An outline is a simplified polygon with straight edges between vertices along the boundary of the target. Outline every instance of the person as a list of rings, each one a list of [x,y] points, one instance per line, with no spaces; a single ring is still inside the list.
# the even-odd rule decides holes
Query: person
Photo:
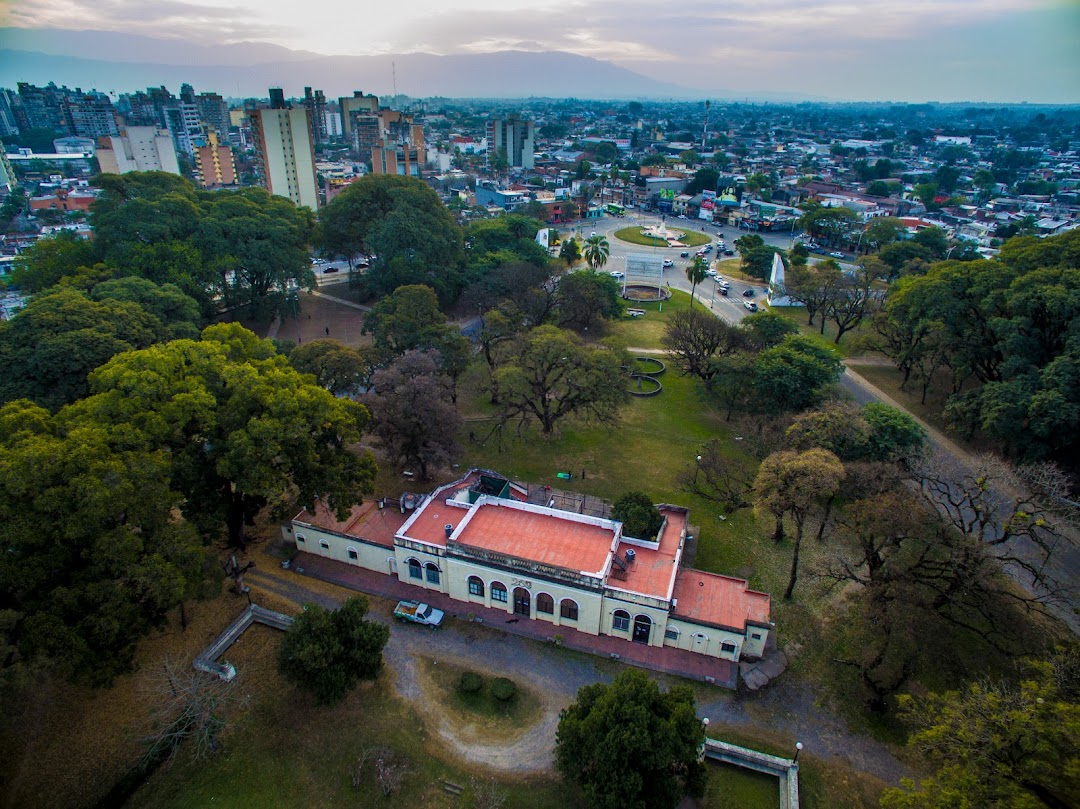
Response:
[[[325,328],[325,332],[328,337],[330,334],[330,330],[328,326]]]

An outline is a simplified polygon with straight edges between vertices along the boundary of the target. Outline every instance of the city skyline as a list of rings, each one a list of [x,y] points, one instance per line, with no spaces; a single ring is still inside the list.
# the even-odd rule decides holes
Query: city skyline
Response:
[[[962,101],[1080,103],[1080,61],[1074,51],[1080,28],[1080,6],[1074,3],[1022,0],[946,0],[942,2],[880,0],[855,7],[830,0],[781,0],[764,8],[747,0],[736,0],[721,8],[665,9],[644,1],[581,0],[556,5],[512,0],[455,0],[451,4],[420,0],[405,7],[357,7],[331,0],[309,1],[301,18],[285,0],[224,0],[213,5],[172,0],[109,0],[54,0],[45,4],[13,0],[3,18],[9,28],[4,47],[16,50],[40,50],[41,29],[100,31],[173,39],[211,47],[230,65],[227,46],[245,42],[279,46],[299,53],[267,50],[278,61],[299,61],[321,57],[407,54],[470,55],[508,51],[562,52],[606,61],[657,81],[696,91],[784,93],[831,100]],[[131,52],[108,53],[113,61],[152,61],[150,52],[141,60],[134,44]],[[106,55],[68,51],[66,56],[102,59]],[[359,32],[356,36],[339,37],[342,30]],[[306,83],[298,66],[297,84]]]

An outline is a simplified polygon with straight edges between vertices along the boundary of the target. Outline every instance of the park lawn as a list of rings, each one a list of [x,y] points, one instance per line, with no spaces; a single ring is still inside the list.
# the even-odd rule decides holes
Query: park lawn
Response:
[[[641,232],[642,228],[634,226],[620,229],[614,233],[615,238],[635,244],[651,247],[669,249],[669,244],[665,241],[651,237],[644,236]],[[696,247],[710,242],[711,238],[706,234],[678,227],[672,226],[671,230],[683,233],[682,243],[687,247]]]
[[[700,803],[703,809],[779,809],[778,778],[769,775],[730,765],[710,761],[709,778],[704,799]]]
[[[691,302],[689,294],[678,290],[671,290],[672,297],[667,301],[659,302],[649,302],[627,301],[627,306],[644,310],[646,315],[638,317],[625,316],[620,320],[605,323],[603,335],[613,339],[618,346],[630,348],[663,349],[662,339],[672,314],[690,308]]]
[[[820,314],[815,320],[815,325],[811,326],[807,324],[807,312],[804,306],[791,307],[777,306],[768,310],[784,317],[798,326],[800,334],[813,339],[817,342],[838,352],[842,358],[866,356],[868,354],[858,337],[864,333],[863,324],[856,328],[845,333],[839,344],[835,342],[837,328],[834,321],[827,319],[824,334],[821,333],[820,320]]]

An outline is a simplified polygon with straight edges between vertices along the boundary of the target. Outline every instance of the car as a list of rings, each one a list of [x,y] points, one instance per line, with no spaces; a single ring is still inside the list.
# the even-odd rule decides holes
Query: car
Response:
[[[729,291],[728,287],[721,286],[720,290],[720,294],[723,296],[727,296],[729,295]]]
[[[841,252],[837,251],[833,251],[829,253],[830,257],[841,259],[845,258],[845,254]]]
[[[323,274],[336,273],[339,271],[338,268],[334,267],[325,267],[327,268],[323,269]]]
[[[723,252],[725,256],[734,256],[734,251],[730,249],[725,249]]]
[[[743,297],[749,298],[754,296],[754,290],[751,288],[746,288],[742,293]]]
[[[664,259],[662,265],[665,268],[673,267],[674,265],[674,261],[670,259]]]
[[[708,253],[712,251],[713,249],[713,245],[711,244],[706,244],[702,249],[703,252]]]
[[[718,281],[719,286],[724,289],[729,289],[730,287],[730,281],[724,280],[722,281]]]
[[[689,252],[687,251],[683,251],[679,254],[681,258],[688,258],[689,256]]]
[[[686,220],[687,218],[685,215],[681,214],[677,217],[682,220]]]
[[[326,259],[316,258],[311,259],[311,264],[315,266],[321,265],[326,263]]]
[[[593,230],[590,234],[590,237],[596,237],[597,235],[598,234],[594,231]]]
[[[758,307],[756,303],[752,301],[744,301],[744,307],[748,310],[752,312],[758,312]]]
[[[706,270],[706,275],[711,277],[715,277],[717,274],[715,269],[710,268]]]
[[[620,279],[624,278],[624,272],[616,270],[614,271],[610,271],[610,276],[616,279]]]

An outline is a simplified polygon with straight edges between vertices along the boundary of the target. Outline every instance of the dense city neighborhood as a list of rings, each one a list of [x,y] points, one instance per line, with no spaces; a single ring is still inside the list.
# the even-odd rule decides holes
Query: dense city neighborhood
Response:
[[[695,100],[656,93],[624,99],[417,97],[395,92],[335,95],[309,85],[298,61],[293,85],[242,98],[229,86],[73,87],[24,81],[0,90],[0,746],[0,804],[16,807],[319,806],[584,809],[864,809],[1055,809],[1080,803],[1080,137],[1080,106],[1065,103]]]

